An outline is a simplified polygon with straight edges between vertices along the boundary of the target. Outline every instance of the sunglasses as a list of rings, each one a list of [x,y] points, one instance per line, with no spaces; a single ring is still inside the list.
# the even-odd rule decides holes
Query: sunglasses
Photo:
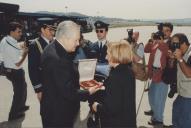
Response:
[[[103,33],[105,31],[103,30],[96,30],[96,33]]]

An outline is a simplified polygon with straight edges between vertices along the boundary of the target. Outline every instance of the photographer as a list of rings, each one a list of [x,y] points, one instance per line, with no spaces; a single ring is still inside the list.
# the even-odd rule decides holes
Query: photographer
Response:
[[[178,95],[176,99],[173,104],[172,120],[173,126],[175,128],[190,128],[191,126],[191,113],[190,109],[191,105],[191,46],[186,36],[187,35],[181,34],[183,33],[178,33],[173,36],[172,39],[173,44],[179,44],[175,51],[175,52],[172,53],[170,50],[169,53],[171,58],[175,58],[178,61],[177,66],[177,87]]]
[[[40,74],[41,76],[40,59],[41,55],[44,49],[53,39],[55,32],[55,27],[53,25],[53,20],[48,20],[44,19],[46,20],[40,20],[40,36],[32,41],[30,45],[29,46],[28,63],[29,76],[32,84],[34,88],[36,94],[39,101],[41,100],[42,92],[42,88],[41,79]]]
[[[0,44],[0,52],[1,52],[5,68],[7,69],[6,78],[12,82],[13,89],[14,93],[13,98],[11,109],[9,113],[9,121],[14,120],[19,118],[24,117],[25,113],[24,112],[29,109],[29,106],[25,106],[27,94],[27,85],[25,79],[25,73],[22,67],[22,65],[26,57],[28,52],[28,48],[25,45],[25,43],[18,43],[22,35],[22,25],[16,22],[10,22],[8,28],[8,35],[3,38]]]
[[[144,44],[142,43],[138,43],[139,36],[139,32],[137,31],[133,32],[133,29],[127,29],[128,34],[128,38],[124,39],[127,40],[132,45],[132,49],[134,54],[133,59],[134,62],[138,62],[143,59],[144,55]]]
[[[170,85],[170,90],[167,97],[172,98],[177,91],[177,85],[176,87],[177,81],[176,79],[177,69],[176,63],[177,64],[176,60],[171,58],[167,58],[167,63],[165,68],[164,71],[162,78],[165,83]],[[175,50],[173,45],[171,43],[171,36],[173,29],[173,25],[170,23],[163,23],[162,26],[162,31],[164,34],[164,43],[165,41],[168,45],[170,50],[173,51]]]
[[[148,65],[148,68],[149,76],[151,80],[151,82],[148,94],[149,98],[149,102],[152,112],[153,112],[151,120],[148,124],[153,125],[163,125],[163,115],[166,99],[168,91],[168,86],[162,81],[162,77],[163,69],[164,69],[166,65],[166,61],[168,50],[168,45],[163,41],[164,37],[165,36],[161,33],[158,32],[154,33],[152,39],[151,38],[147,44],[146,43],[145,49],[144,49],[146,53],[150,53]],[[147,114],[146,111],[145,114]]]
[[[127,29],[128,34],[128,38],[124,39],[126,40],[131,44],[135,42],[135,39],[133,39],[133,29]]]
[[[162,31],[164,34],[164,42],[169,43],[167,42],[171,40],[171,36],[173,29],[173,25],[172,24],[167,22],[168,23],[163,23],[162,26]]]
[[[135,42],[132,44],[133,48],[134,56],[133,55],[133,60],[134,62],[138,62],[143,59],[144,55],[144,44],[142,43],[138,43],[139,36],[139,32],[135,31],[137,32],[133,32],[133,36],[132,37]]]

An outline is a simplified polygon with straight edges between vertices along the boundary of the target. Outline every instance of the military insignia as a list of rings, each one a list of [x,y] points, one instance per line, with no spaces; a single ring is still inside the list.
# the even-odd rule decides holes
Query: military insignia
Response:
[[[102,25],[99,23],[98,22],[97,27],[100,27]]]

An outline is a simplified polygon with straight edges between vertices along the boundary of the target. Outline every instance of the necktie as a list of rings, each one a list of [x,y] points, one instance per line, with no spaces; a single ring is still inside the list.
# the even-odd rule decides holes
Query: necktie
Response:
[[[100,42],[100,46],[99,49],[101,52],[102,48],[102,42]]]

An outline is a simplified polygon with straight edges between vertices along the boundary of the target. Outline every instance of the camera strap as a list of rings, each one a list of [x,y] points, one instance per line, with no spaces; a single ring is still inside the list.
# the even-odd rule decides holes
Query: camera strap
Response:
[[[6,43],[13,47],[14,48],[18,50],[22,50],[16,47],[6,40]]]
[[[38,38],[36,38],[35,41],[39,50],[42,55],[43,51],[43,50],[41,45],[39,41],[38,42]]]

